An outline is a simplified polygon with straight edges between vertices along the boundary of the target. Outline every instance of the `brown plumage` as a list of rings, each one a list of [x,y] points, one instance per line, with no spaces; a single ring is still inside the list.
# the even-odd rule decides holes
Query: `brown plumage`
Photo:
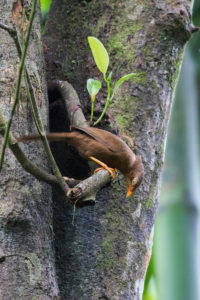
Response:
[[[131,150],[120,138],[113,134],[107,131],[92,127],[73,127],[73,132],[57,133],[50,133],[46,135],[48,140],[54,141],[58,141],[65,140],[69,144],[76,148],[81,156],[86,159],[90,159],[95,161],[101,165],[100,161],[110,167],[106,169],[110,172],[109,168],[117,169],[124,175],[128,183],[127,197],[130,196],[137,186],[139,186],[142,180],[143,176],[143,168],[142,161],[140,156],[136,156]],[[40,139],[39,135],[33,135],[29,136],[23,136],[17,139],[18,143],[19,142],[30,140],[35,140]],[[98,162],[94,159],[96,159],[100,162]]]

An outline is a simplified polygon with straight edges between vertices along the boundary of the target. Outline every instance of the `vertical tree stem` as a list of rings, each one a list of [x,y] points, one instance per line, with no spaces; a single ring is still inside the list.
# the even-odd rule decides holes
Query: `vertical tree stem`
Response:
[[[64,193],[66,194],[66,188],[65,190],[66,185],[65,181],[60,172],[59,168],[58,168],[50,148],[49,144],[47,140],[42,122],[40,118],[40,117],[36,101],[35,102],[35,97],[33,94],[33,90],[32,88],[32,93],[30,92],[29,87],[27,76],[27,72],[25,72],[24,77],[26,90],[27,92],[28,99],[31,109],[32,114],[39,133],[40,134],[44,149],[46,153],[50,163],[51,168],[53,173],[56,177],[59,184]]]
[[[22,50],[22,55],[20,61],[17,78],[15,93],[14,97],[14,101],[11,112],[10,117],[7,124],[4,136],[2,145],[2,149],[0,157],[0,171],[2,168],[5,152],[6,146],[7,146],[9,133],[16,107],[18,103],[19,99],[19,94],[21,82],[22,75],[24,67],[25,59],[27,51],[28,45],[29,40],[32,26],[36,10],[36,8],[37,0],[34,0],[32,6],[29,23],[28,26],[26,39],[25,39]]]
[[[62,176],[58,168],[53,156],[47,140],[45,135],[44,128],[42,122],[40,118],[38,108],[35,99],[34,91],[31,84],[25,64],[26,50],[27,52],[28,42],[30,35],[32,24],[34,18],[37,0],[35,0],[33,4],[28,28],[26,40],[24,40],[23,31],[24,15],[24,11],[23,9],[22,24],[22,29],[21,27],[22,35],[22,51],[19,39],[17,32],[13,31],[11,32],[14,39],[19,56],[21,58],[19,67],[17,84],[18,84],[16,89],[13,108],[12,109],[11,116],[6,128],[2,150],[1,156],[0,167],[0,171],[3,164],[3,160],[5,153],[6,146],[8,142],[9,136],[9,131],[11,126],[12,120],[15,110],[17,104],[19,99],[19,92],[22,74],[24,69],[24,74],[25,86],[29,102],[36,126],[41,137],[44,149],[48,157],[53,172],[57,179],[60,186],[64,193],[66,193],[65,187],[66,185],[65,181]],[[7,27],[1,26],[10,33]],[[29,91],[31,87],[31,92]]]

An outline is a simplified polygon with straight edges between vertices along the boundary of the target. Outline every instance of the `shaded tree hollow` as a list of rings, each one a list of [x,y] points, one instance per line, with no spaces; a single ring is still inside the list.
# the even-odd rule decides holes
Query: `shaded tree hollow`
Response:
[[[86,160],[83,159],[72,146],[68,145],[66,142],[60,141],[62,142],[51,142],[51,149],[60,170],[63,176],[72,177],[78,179],[84,179],[89,176],[90,170]],[[48,85],[49,110],[49,126],[50,132],[65,132],[70,131],[70,121],[62,97],[59,85],[51,82]]]

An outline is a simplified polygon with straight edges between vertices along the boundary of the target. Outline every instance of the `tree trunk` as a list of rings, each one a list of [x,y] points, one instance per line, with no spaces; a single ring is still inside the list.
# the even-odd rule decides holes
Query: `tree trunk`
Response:
[[[94,63],[87,41],[87,36],[94,36],[100,39],[108,50],[110,57],[110,67],[109,71],[113,70],[113,81],[117,80],[122,76],[131,72],[135,72],[139,75],[130,82],[125,83],[113,101],[106,116],[100,125],[105,129],[127,135],[135,140],[137,154],[142,155],[145,172],[143,183],[130,199],[125,199],[125,191],[126,185],[120,176],[120,184],[115,180],[111,186],[100,191],[95,207],[86,207],[76,211],[75,227],[71,226],[73,208],[66,206],[56,195],[55,206],[56,263],[62,299],[142,299],[143,286],[146,270],[151,252],[153,228],[157,207],[160,176],[162,167],[167,127],[172,103],[172,94],[177,78],[184,45],[190,35],[190,20],[189,1],[106,1],[63,1],[53,1],[45,38],[47,71],[49,79],[60,79],[69,81],[74,87],[78,93],[89,119],[90,108],[89,97],[86,90],[86,82],[88,78],[102,79]],[[105,88],[96,99],[95,114],[97,118],[105,102]],[[70,176],[70,167],[65,171]],[[79,168],[77,168],[76,176],[80,175]]]
[[[0,270],[0,299],[4,300],[19,299],[55,299],[58,293],[54,263],[53,233],[52,224],[52,201],[51,190],[49,186],[39,181],[23,170],[12,154],[7,148],[5,160],[0,176]],[[19,59],[15,45],[8,32],[0,28],[1,43],[0,46],[0,54],[1,58],[0,71],[1,76],[0,83],[0,110],[6,120],[8,120],[13,102],[17,70]],[[47,103],[44,67],[40,30],[40,20],[39,3],[35,19],[27,59],[27,64],[37,98],[37,103],[40,108],[40,113],[46,127],[47,127]],[[13,121],[12,130],[14,136],[31,133],[35,130],[34,123],[30,115],[30,110],[28,106],[24,83],[22,82],[21,96],[17,111]],[[15,1],[1,1],[0,10],[0,18],[1,22],[13,28],[12,17],[14,22],[16,21],[15,17],[20,17],[20,0],[18,4],[19,11],[12,15],[13,5]],[[35,144],[23,146],[23,150],[29,158],[38,165],[48,168],[46,157],[42,150]]]
[[[113,72],[113,82],[124,75],[134,71],[139,75],[131,82],[126,82],[113,101],[101,126],[123,135],[124,133],[135,140],[137,154],[141,154],[144,163],[145,175],[141,186],[131,198],[125,199],[126,184],[120,175],[120,186],[117,180],[99,192],[96,206],[80,208],[75,213],[75,226],[72,225],[73,208],[58,191],[54,191],[54,223],[56,259],[56,269],[61,299],[120,299],[142,299],[142,294],[146,270],[151,252],[153,229],[157,205],[160,178],[167,127],[172,101],[172,93],[178,73],[183,47],[190,34],[189,27],[190,21],[189,0],[177,1],[105,1],[95,1],[61,0],[53,2],[47,30],[44,40],[48,79],[60,79],[69,81],[77,91],[88,116],[90,105],[86,91],[86,80],[91,77],[100,79],[99,73],[95,66],[87,44],[87,36],[92,35],[97,37],[103,42],[111,57],[110,68]],[[51,194],[46,184],[42,184],[21,169],[8,150],[1,178],[1,222],[2,240],[1,261],[2,271],[0,276],[2,299],[54,299],[58,293],[54,268],[54,253],[52,245],[53,239],[51,221]],[[4,63],[1,66],[1,109],[8,118],[13,93],[17,56],[12,40],[7,33],[1,30],[1,50]],[[47,116],[43,67],[40,38],[39,15],[34,24],[28,64],[31,68],[33,80],[36,86],[40,111],[45,122]],[[87,176],[87,166],[79,167],[72,153],[62,144],[62,149],[57,146],[53,147],[64,174],[80,178]],[[26,99],[23,95],[12,129],[16,135],[33,131],[33,122],[26,104]],[[65,114],[57,106],[51,126],[51,130],[63,130],[67,127]],[[38,164],[45,166],[46,162],[42,151],[33,145],[22,148]],[[8,4],[4,1],[0,10],[2,22],[11,23],[12,0]],[[105,89],[97,99],[95,110],[96,118],[102,109],[105,97]],[[50,90],[50,99],[60,96]],[[55,114],[59,116],[55,122]]]

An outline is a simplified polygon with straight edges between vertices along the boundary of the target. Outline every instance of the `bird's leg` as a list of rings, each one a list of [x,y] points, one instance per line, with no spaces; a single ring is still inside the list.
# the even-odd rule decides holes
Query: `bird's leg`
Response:
[[[109,167],[104,163],[92,156],[88,156],[90,157],[88,158],[92,160],[101,166],[101,168],[96,169],[95,172],[96,172],[102,169],[106,169],[110,174],[113,180],[114,176],[114,173],[117,174],[117,170]]]

